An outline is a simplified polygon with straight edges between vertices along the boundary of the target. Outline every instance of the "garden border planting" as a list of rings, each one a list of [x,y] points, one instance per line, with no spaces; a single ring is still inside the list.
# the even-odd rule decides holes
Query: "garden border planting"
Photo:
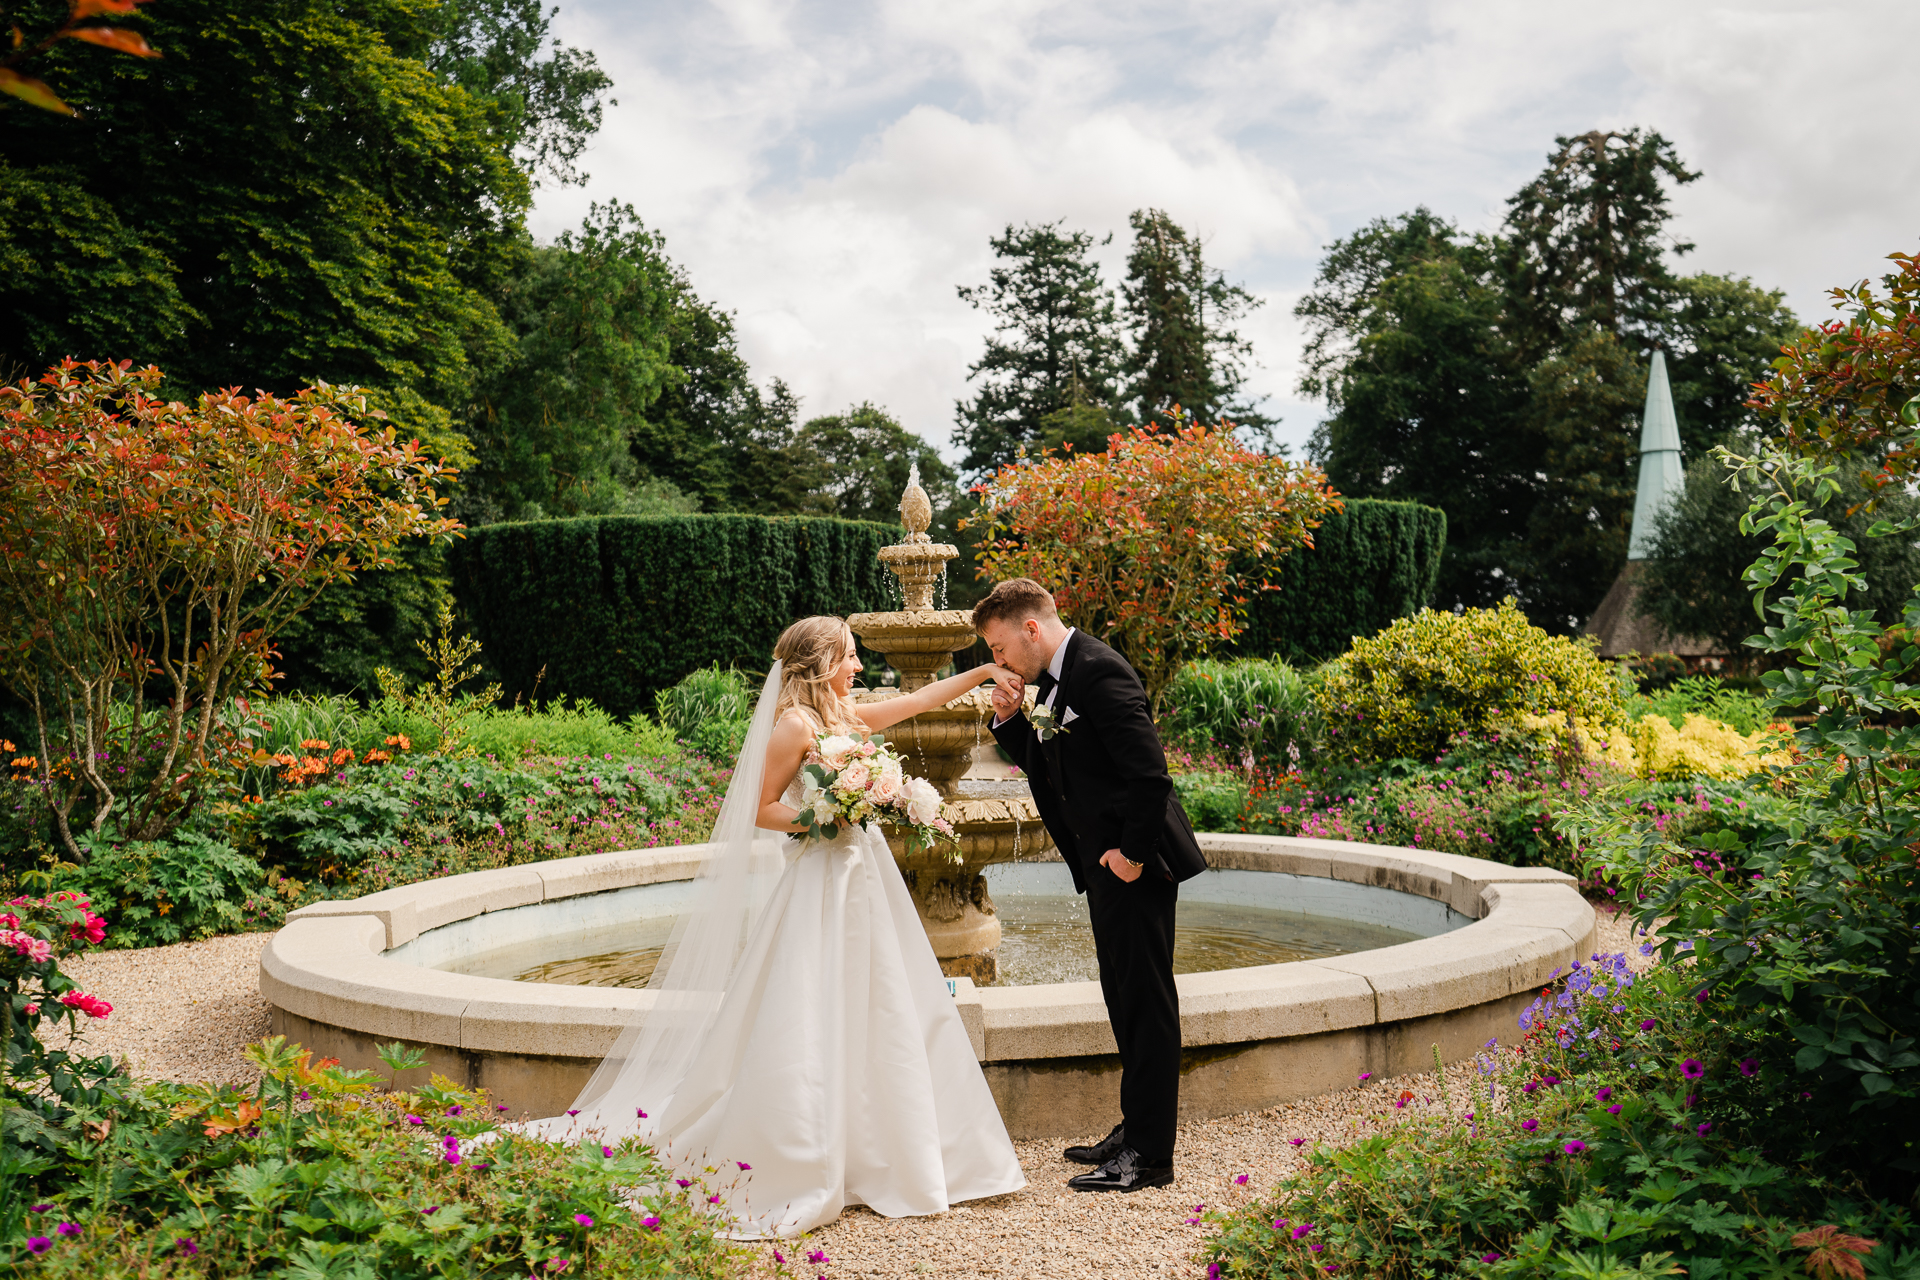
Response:
[[[1350,1086],[1364,1073],[1399,1074],[1430,1064],[1434,1044],[1448,1061],[1465,1060],[1491,1038],[1512,1039],[1519,1011],[1554,972],[1586,958],[1594,946],[1595,915],[1566,874],[1417,849],[1278,836],[1206,834],[1200,842],[1216,868],[1290,873],[1378,886],[1445,902],[1474,922],[1434,937],[1344,956],[1178,976],[1184,1046],[1182,1119],[1202,1118],[1264,1108]],[[260,989],[272,1007],[272,1030],[351,1067],[378,1066],[376,1044],[403,1040],[427,1053],[420,1082],[433,1072],[490,1092],[519,1116],[553,1115],[567,1107],[628,1018],[653,998],[643,990],[513,982],[421,968],[382,955],[427,931],[492,911],[693,876],[705,845],[595,855],[444,878],[300,908],[261,953]],[[1097,982],[982,988],[958,978],[960,1012],[1011,1133],[1018,1138],[1104,1131],[1118,1111],[1119,1063]]]

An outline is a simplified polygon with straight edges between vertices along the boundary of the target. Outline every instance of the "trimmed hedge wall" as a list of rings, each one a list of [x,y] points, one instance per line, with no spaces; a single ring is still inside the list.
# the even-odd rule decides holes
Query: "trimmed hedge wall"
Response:
[[[541,699],[585,697],[619,717],[652,709],[652,693],[713,662],[764,672],[779,632],[796,617],[896,608],[891,579],[874,557],[903,534],[896,526],[825,518],[774,518],[740,515],[696,515],[670,517],[602,517],[492,525],[471,530],[447,552],[456,597],[483,648],[485,660],[509,697],[538,695]]]
[[[1446,537],[1446,516],[1440,509],[1414,503],[1348,498],[1343,514],[1329,516],[1314,533],[1315,549],[1290,553],[1281,566],[1279,591],[1259,592],[1248,603],[1247,626],[1229,651],[1240,656],[1279,656],[1296,663],[1318,662],[1345,652],[1354,636],[1372,636],[1395,620],[1427,606],[1435,587]]]

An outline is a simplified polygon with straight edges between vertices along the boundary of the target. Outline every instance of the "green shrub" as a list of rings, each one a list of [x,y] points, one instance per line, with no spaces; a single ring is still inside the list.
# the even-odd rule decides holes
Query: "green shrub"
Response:
[[[660,724],[638,714],[623,722],[582,698],[569,705],[554,703],[537,710],[488,710],[475,716],[467,728],[464,745],[480,755],[510,761],[533,756],[661,756],[674,751],[674,734]]]
[[[672,687],[655,694],[656,715],[665,730],[715,762],[731,764],[741,748],[754,708],[754,691],[744,674],[734,669],[723,669],[717,665],[693,671]]]
[[[1344,652],[1355,637],[1372,635],[1396,620],[1429,605],[1436,582],[1446,539],[1446,516],[1439,509],[1414,503],[1347,498],[1344,512],[1327,516],[1314,532],[1314,548],[1288,553],[1280,566],[1278,591],[1256,593],[1248,602],[1244,630],[1234,641],[1232,653],[1247,656],[1277,655],[1298,664],[1322,661]]]
[[[1312,748],[1314,709],[1310,677],[1281,660],[1241,659],[1232,661],[1200,660],[1184,665],[1165,691],[1162,727],[1177,740],[1183,740],[1200,749],[1217,751],[1236,761],[1294,765]]]
[[[447,553],[457,596],[508,696],[585,698],[623,718],[650,706],[653,694],[710,663],[763,666],[780,631],[797,616],[880,610],[892,607],[892,581],[876,560],[878,550],[900,538],[899,530],[885,525],[834,520],[717,515],[673,517],[608,517],[493,525],[473,530]]]
[[[706,1178],[676,1184],[672,1171],[638,1140],[545,1142],[500,1129],[493,1099],[440,1078],[411,1091],[374,1093],[374,1074],[320,1062],[276,1036],[247,1050],[264,1072],[257,1089],[144,1083],[83,1117],[98,1123],[55,1130],[33,1160],[0,1170],[0,1252],[12,1272],[63,1277],[203,1276],[423,1280],[440,1277],[745,1277],[753,1268],[753,1253],[716,1236]],[[381,1050],[394,1072],[417,1069],[425,1059],[394,1044]]]
[[[1905,1209],[1864,1199],[1848,1176],[1804,1163],[1806,1153],[1753,1124],[1752,1100],[1770,1083],[1734,1057],[1724,1037],[1690,997],[1691,975],[1684,961],[1635,975],[1620,954],[1580,962],[1521,1015],[1517,1047],[1486,1045],[1469,1080],[1438,1078],[1424,1101],[1411,1091],[1394,1100],[1405,1121],[1344,1148],[1312,1150],[1304,1168],[1267,1194],[1209,1216],[1207,1251],[1216,1277],[1363,1276],[1371,1280],[1413,1280],[1457,1276],[1567,1280],[1645,1280],[1682,1273],[1695,1280],[1756,1280],[1814,1272],[1807,1246],[1793,1237],[1822,1224],[1877,1241],[1864,1260],[1869,1275],[1908,1277],[1920,1272],[1919,1235]]]
[[[1223,771],[1202,770],[1174,772],[1173,777],[1176,793],[1195,830],[1199,832],[1238,832],[1243,830],[1241,815],[1247,801],[1248,785],[1241,775]]]
[[[1322,746],[1343,758],[1371,761],[1400,757],[1431,759],[1464,738],[1487,736],[1500,722],[1522,715],[1575,710],[1599,723],[1624,719],[1618,683],[1611,669],[1597,659],[1588,645],[1551,635],[1529,623],[1511,598],[1494,609],[1469,609],[1459,614],[1429,609],[1396,622],[1377,635],[1359,640],[1329,668],[1315,695],[1325,729]]]
[[[1730,725],[1740,733],[1749,735],[1765,728],[1777,718],[1764,697],[1709,676],[1693,676],[1680,679],[1649,696],[1637,697],[1629,702],[1628,711],[1636,720],[1643,714],[1655,714],[1666,718],[1676,730],[1681,728],[1688,714],[1702,715]]]
[[[180,829],[162,841],[118,844],[88,842],[88,859],[83,866],[62,863],[53,880],[57,888],[85,893],[112,922],[109,946],[130,948],[163,945],[243,931],[247,927],[246,904],[266,894],[267,873],[260,862],[221,840],[191,829]]]

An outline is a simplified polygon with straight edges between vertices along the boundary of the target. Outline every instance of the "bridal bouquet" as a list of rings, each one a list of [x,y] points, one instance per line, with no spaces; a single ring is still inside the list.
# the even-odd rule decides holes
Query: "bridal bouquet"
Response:
[[[936,788],[925,779],[907,776],[901,755],[881,738],[822,733],[802,768],[803,790],[797,822],[807,824],[810,838],[834,839],[843,823],[865,826],[875,820],[906,828],[908,848],[915,852],[946,844],[948,856],[958,860],[958,843],[951,823],[941,815],[942,800]]]

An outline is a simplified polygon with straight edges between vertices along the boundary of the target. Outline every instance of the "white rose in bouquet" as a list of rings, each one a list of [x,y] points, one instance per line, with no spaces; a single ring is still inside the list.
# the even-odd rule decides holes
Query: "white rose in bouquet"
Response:
[[[866,789],[871,775],[870,766],[862,759],[855,759],[840,770],[839,774],[834,783],[834,790],[846,795],[857,795]]]
[[[929,781],[923,778],[913,778],[906,783],[906,806],[909,820],[916,825],[930,825],[941,815],[942,799],[936,787]]]
[[[850,735],[831,735],[820,738],[817,744],[816,752],[823,763],[833,770],[839,770],[844,766],[858,744]]]

